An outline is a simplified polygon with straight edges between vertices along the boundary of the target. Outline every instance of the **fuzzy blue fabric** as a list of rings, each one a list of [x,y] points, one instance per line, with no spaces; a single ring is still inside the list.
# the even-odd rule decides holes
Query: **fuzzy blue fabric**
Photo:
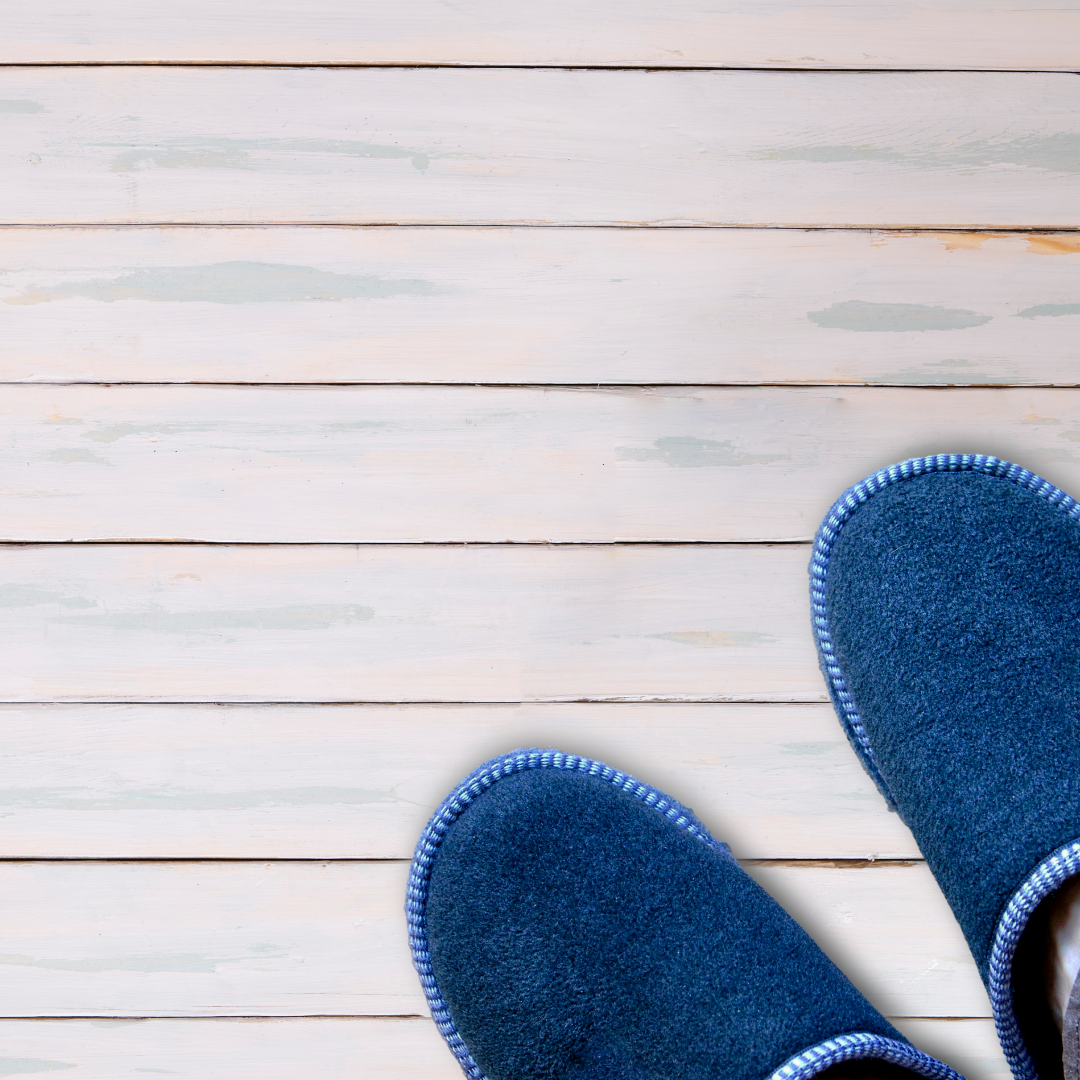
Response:
[[[989,990],[1007,1056],[1017,1077],[1060,1074],[1060,1045],[1046,1052],[1045,1008],[1021,995],[1013,959],[1024,924],[1042,899],[1080,864],[1080,689],[1080,509],[1065,493],[1018,466],[979,455],[942,455],[903,463],[875,474],[843,495],[819,530],[811,568],[815,628],[822,664],[835,706],[863,763],[909,827],[960,923]]]
[[[660,792],[598,762],[552,751],[524,750],[491,761],[474,773],[442,804],[417,846],[407,901],[413,955],[436,1022],[467,1075],[478,1080],[795,1080],[816,1075],[838,1061],[873,1057],[927,1076],[958,1080],[954,1071],[915,1050],[857,991],[796,924],[744,871],[688,810]]]

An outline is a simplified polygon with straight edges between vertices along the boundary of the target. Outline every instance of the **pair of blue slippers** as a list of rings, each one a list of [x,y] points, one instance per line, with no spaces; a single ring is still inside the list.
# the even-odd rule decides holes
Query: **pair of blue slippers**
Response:
[[[645,783],[596,761],[550,750],[519,750],[480,766],[443,802],[418,843],[406,899],[413,955],[435,1022],[470,1080],[801,1080],[861,1059],[875,1076],[958,1078],[951,1068],[917,1050],[879,1014],[687,808]],[[1004,1052],[1017,1080],[1061,1077],[1061,1042],[1019,944],[1039,904],[1080,867],[1080,504],[1028,471],[990,456],[945,455],[908,461],[876,473],[841,496],[817,533],[811,564],[812,618],[822,667],[836,711],[863,765],[911,830],[962,926],[988,990]]]

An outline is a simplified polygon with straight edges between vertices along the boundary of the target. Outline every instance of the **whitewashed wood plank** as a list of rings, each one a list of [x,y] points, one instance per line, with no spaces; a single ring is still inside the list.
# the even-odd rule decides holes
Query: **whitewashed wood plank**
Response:
[[[169,1074],[180,1080],[340,1080],[353,1076],[371,1080],[460,1080],[462,1072],[429,1018],[381,1018],[78,1020],[0,1020],[0,1076],[78,1068],[78,1080],[147,1080],[147,1074]]]
[[[1074,227],[1078,190],[1076,146],[1080,137],[1080,84],[1069,74],[920,73],[679,72],[388,68],[222,69],[152,67],[0,69],[0,98],[4,99],[0,221],[9,223],[220,222],[695,224],[1001,226]]]
[[[0,1014],[7,1016],[91,1016],[412,1014],[424,1010],[423,997],[409,958],[404,910],[405,863],[68,863],[7,863],[0,867],[5,897],[6,930],[0,934],[0,965],[6,974],[0,994]]]
[[[0,1020],[0,1036],[5,1054],[0,1063],[10,1074],[78,1067],[80,1080],[144,1080],[147,1072],[167,1073],[181,1080],[292,1080],[301,1075],[312,1080],[338,1080],[356,1073],[368,1080],[459,1080],[460,1070],[429,1018],[370,1018],[99,1020]],[[999,1048],[992,1020],[980,1018],[958,1020],[898,1018],[895,1023],[917,1045],[957,1068],[969,1080],[1010,1080],[1011,1075]]]
[[[772,864],[748,865],[748,872],[784,906],[879,1010],[893,1016],[991,1016],[992,1010],[961,932],[929,869],[922,862],[909,864],[869,863],[863,868]]]
[[[1075,343],[1080,322],[1080,237],[1075,234],[912,233],[766,230],[457,228],[49,228],[0,229],[1,381],[660,383],[879,383],[895,384],[1078,383]]]
[[[144,1080],[147,1072],[167,1073],[181,1080],[293,1080],[300,1075],[315,1080],[337,1080],[355,1073],[369,1080],[459,1080],[460,1070],[429,1018],[372,1018],[79,1020],[0,1020],[0,1036],[5,1054],[0,1063],[9,1073],[78,1068],[80,1080]],[[917,1045],[952,1065],[969,1080],[1011,1080],[990,1019],[977,1018],[958,1020],[897,1018],[894,1022]]]
[[[945,1061],[969,1080],[1011,1080],[1012,1074],[1002,1052],[993,1021],[989,1019],[970,1018],[954,1019],[898,1018],[893,1021],[904,1035],[926,1052]]]
[[[686,388],[347,387],[41,386],[9,386],[0,401],[0,534],[5,540],[188,539],[231,542],[612,541],[686,540],[741,541],[810,539],[836,496],[872,470],[915,455],[949,452],[988,453],[1015,460],[1080,496],[1080,393],[1074,388],[955,389],[847,388]]]
[[[0,706],[0,857],[123,858],[408,858],[425,823],[444,795],[481,762],[520,746],[550,746],[596,758],[641,777],[691,807],[742,858],[919,858],[918,848],[897,815],[889,812],[851,750],[830,705],[551,704],[522,706],[306,706],[124,705]]]
[[[541,5],[507,5],[488,0],[447,3],[436,0],[413,0],[387,5],[351,0],[318,0],[301,10],[293,3],[266,3],[256,10],[239,1],[192,0],[181,12],[166,0],[99,0],[91,10],[74,0],[10,0],[0,61],[28,63],[161,60],[271,62],[539,64],[741,65],[754,67],[963,68],[1074,69],[1075,53],[1069,48],[1080,33],[1076,10],[1042,6],[1034,0],[1008,4],[995,0],[952,0],[946,3],[885,2],[792,4],[781,0],[743,0],[716,8],[697,0],[672,0],[661,6],[636,0],[621,3],[556,1]]]
[[[407,862],[149,863],[41,862],[0,864],[6,918],[0,932],[0,1016],[243,1016],[420,1014],[426,1007],[409,959],[403,907]],[[777,896],[876,1005],[893,1015],[990,1016],[989,1005],[961,933],[924,864],[879,864],[857,869],[795,864],[751,866],[751,874]]]
[[[0,651],[0,701],[121,700],[148,701],[505,701],[623,697],[722,700],[826,700],[809,629],[805,546],[443,547],[129,545],[0,546]]]

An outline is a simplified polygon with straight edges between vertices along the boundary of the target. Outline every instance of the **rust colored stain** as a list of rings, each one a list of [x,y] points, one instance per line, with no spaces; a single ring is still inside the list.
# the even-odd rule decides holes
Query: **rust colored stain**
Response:
[[[881,247],[889,240],[912,237],[926,237],[940,241],[947,251],[962,250],[979,250],[987,240],[1015,238],[1018,234],[983,231],[951,232],[927,232],[916,230],[890,230],[878,232],[878,237],[871,241],[872,246]],[[1062,254],[1080,254],[1080,233],[1053,233],[1049,234],[1020,234],[1028,243],[1028,252],[1045,255]]]
[[[1080,234],[1057,234],[1055,235],[1033,235],[1029,237],[1029,251],[1036,254],[1048,255],[1063,254],[1080,254]]]
[[[1009,234],[980,232],[945,232],[932,235],[943,243],[947,251],[960,250],[978,250],[987,239],[1005,239]]]
[[[938,240],[943,243],[947,251],[960,250],[978,250],[984,242],[990,239],[1005,239],[1011,234],[980,231],[960,232],[928,232],[912,230],[895,230],[881,233],[881,239],[872,241],[872,246],[884,246],[885,241],[899,238],[918,237],[926,237]]]

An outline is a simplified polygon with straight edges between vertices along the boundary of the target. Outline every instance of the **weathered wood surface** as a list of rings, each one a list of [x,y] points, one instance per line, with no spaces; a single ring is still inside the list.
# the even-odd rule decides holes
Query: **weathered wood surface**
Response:
[[[872,863],[859,867],[829,867],[793,864],[749,865],[749,873],[777,899],[880,1011],[894,1016],[989,1016],[993,1013],[963,936],[925,863],[900,864]]]
[[[407,862],[130,863],[40,862],[0,864],[5,919],[0,934],[0,1012],[5,1016],[245,1016],[419,1014],[426,1008],[408,953],[403,906]],[[961,934],[925,864],[877,864],[864,869],[772,864],[750,866],[750,873],[781,901],[879,1008],[895,1016],[989,1016],[989,1004]]]
[[[376,68],[234,69],[149,67],[0,69],[2,116],[0,223],[215,222],[672,224],[1075,227],[1077,202],[1080,83],[1072,74],[935,73],[682,72]]]
[[[458,1070],[426,1020],[408,960],[401,909],[405,862],[281,862],[287,859],[403,859],[437,799],[477,761],[519,743],[554,744],[614,761],[686,799],[745,858],[827,861],[751,868],[906,1033],[977,1080],[1005,1080],[984,994],[958,931],[924,865],[880,862],[917,855],[844,744],[816,669],[806,613],[806,547],[212,547],[148,545],[0,547],[0,700],[97,702],[0,707],[0,857],[83,861],[1,862],[0,1016],[97,1016],[99,1020],[0,1020],[0,1075],[69,1070],[112,1080],[156,1070],[197,1078],[451,1078]],[[0,222],[51,226],[0,231],[0,382],[258,382],[1076,384],[1077,234],[995,235],[1005,228],[1076,228],[1080,89],[1065,75],[858,73],[108,69],[0,70]],[[0,405],[0,535],[15,541],[137,537],[272,541],[806,539],[838,491],[874,467],[916,453],[961,449],[1012,456],[1077,493],[1074,392],[441,389],[7,387]],[[290,4],[166,3],[19,1],[6,13],[0,62],[150,61],[1073,69],[1078,13],[1002,2],[801,7],[768,0],[709,11],[699,3],[496,6],[489,0]],[[467,228],[469,224],[850,226],[877,231]],[[109,701],[467,701],[468,705],[109,705]],[[161,222],[273,223],[273,227],[73,229],[67,225]],[[457,229],[300,228],[287,223],[458,225]],[[613,696],[642,704],[493,704]],[[790,701],[794,704],[661,704],[650,699]],[[267,862],[93,862],[210,856]]]
[[[376,1018],[80,1020],[0,1020],[0,1076],[77,1068],[79,1080],[147,1080],[147,1074],[167,1074],[179,1080],[342,1080],[358,1076],[366,1080],[460,1080],[461,1071],[429,1018]],[[932,1036],[938,1033],[962,1054],[963,1046],[943,1022],[930,1021]],[[996,1074],[970,1080],[999,1080]]]
[[[956,1018],[947,1020],[924,1018],[896,1018],[892,1021],[906,1037],[925,1052],[945,1061],[969,1080],[1012,1080],[1012,1074],[1001,1050],[992,1019]]]
[[[327,706],[103,705],[0,706],[0,858],[410,858],[417,838],[442,797],[481,762],[522,746],[551,747],[598,758],[658,786],[692,808],[739,857],[757,859],[920,858],[915,842],[895,813],[890,813],[851,750],[830,705],[552,704],[516,706]]]
[[[826,698],[809,629],[806,545],[565,547],[537,546],[454,547],[126,545],[0,547],[0,653],[0,700],[269,701],[505,701],[596,698],[822,701]]]
[[[1074,233],[1028,234],[689,229],[369,228],[72,228],[0,228],[0,381],[657,383],[855,383],[896,384],[1077,383],[1080,316],[1080,236]]]
[[[459,1080],[462,1073],[429,1019],[420,1017],[371,1018],[74,1020],[0,1020],[0,1040],[4,1048],[0,1066],[8,1074],[78,1068],[80,1080],[146,1080],[145,1073],[165,1073],[181,1080],[297,1080],[336,1080],[355,1075],[370,1080]],[[991,1019],[956,1020],[897,1018],[894,1023],[921,1048],[943,1059],[971,1080],[1012,1080],[998,1047]]]
[[[1035,1],[953,0],[947,3],[883,2],[794,4],[780,0],[743,0],[718,7],[694,0],[575,3],[561,0],[537,6],[482,0],[454,3],[426,0],[381,4],[351,0],[318,0],[302,7],[286,2],[266,3],[255,10],[241,1],[192,0],[181,10],[166,0],[100,0],[90,9],[74,0],[8,0],[0,62],[42,63],[162,60],[273,63],[277,62],[522,64],[902,68],[1073,69],[1080,26],[1075,9],[1048,7]]]
[[[609,541],[714,541],[809,540],[835,498],[872,470],[917,455],[947,452],[988,453],[1019,462],[1080,496],[1080,392],[1074,389],[728,388],[677,387],[644,389],[384,386],[333,388],[9,386],[0,399],[0,534],[5,540],[186,539],[234,542]]]

